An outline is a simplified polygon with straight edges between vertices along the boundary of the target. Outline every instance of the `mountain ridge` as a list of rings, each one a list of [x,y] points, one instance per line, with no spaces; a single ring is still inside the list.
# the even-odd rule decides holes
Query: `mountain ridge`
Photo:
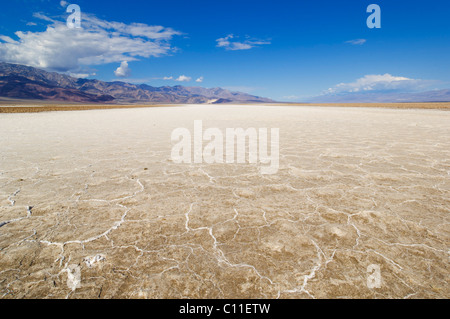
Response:
[[[220,88],[187,87],[178,85],[172,86],[155,87],[145,84],[135,84],[119,81],[107,82],[94,79],[82,79],[54,72],[50,72],[29,66],[0,62],[0,97],[23,99],[30,99],[56,101],[90,103],[115,103],[119,104],[134,103],[178,103],[195,104],[218,103],[231,103],[235,102],[246,103],[269,103],[274,101],[270,99],[239,92],[233,92]]]

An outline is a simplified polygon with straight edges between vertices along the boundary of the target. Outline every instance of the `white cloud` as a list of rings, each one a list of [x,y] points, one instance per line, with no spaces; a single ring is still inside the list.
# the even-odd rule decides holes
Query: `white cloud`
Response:
[[[166,77],[168,76],[164,77],[163,76],[163,80],[168,80],[180,82],[190,82],[192,79],[193,78],[185,75],[181,75],[177,78],[172,77],[174,76]],[[203,81],[203,77],[202,77],[198,79],[197,78],[196,82],[201,82]]]
[[[10,37],[8,36],[0,35],[0,40],[5,42],[8,43],[13,44],[18,43]]]
[[[38,24],[34,22],[29,22],[25,25],[30,26],[35,26]]]
[[[398,76],[393,76],[387,73],[383,75],[367,75],[358,79],[354,82],[348,83],[341,83],[333,87],[328,89],[325,93],[329,94],[344,93],[366,92],[369,91],[416,91],[424,88],[432,82],[418,79],[414,79]]]
[[[127,62],[125,61],[123,61],[120,66],[114,72],[114,74],[118,77],[127,77],[131,75],[131,70],[129,67]]]
[[[255,47],[261,45],[265,45],[270,44],[272,43],[268,40],[248,39],[242,42],[237,41],[232,39],[240,38],[230,34],[223,38],[220,38],[216,40],[217,44],[217,47],[222,47],[226,49],[227,50],[247,50]]]
[[[60,6],[62,7],[66,7],[70,4],[66,1],[62,0],[61,2],[60,0]]]
[[[175,78],[175,81],[182,82],[189,82],[193,79],[192,78],[184,75],[179,76],[176,80]]]
[[[170,44],[170,40],[181,33],[172,29],[159,26],[151,26],[140,23],[125,24],[118,22],[109,22],[98,18],[88,13],[83,13],[82,29],[69,29],[64,21],[58,21],[36,12],[34,17],[49,23],[46,30],[41,32],[19,31],[15,33],[17,41],[5,36],[0,36],[0,61],[27,65],[53,71],[68,72],[79,72],[83,67],[103,64],[135,61],[141,58],[159,57],[170,54],[174,51]]]
[[[362,45],[366,43],[368,41],[365,39],[353,39],[355,40],[350,40],[345,42],[345,43],[355,45]]]
[[[74,73],[68,72],[68,76],[69,75],[76,78],[84,78],[82,79],[89,77],[91,75],[92,75],[94,76],[95,74],[78,73]]]
[[[37,12],[33,14],[33,17],[38,19],[53,23],[58,23],[58,21],[51,18],[41,13]]]
[[[204,79],[204,77],[202,76],[198,78],[198,80],[197,78],[195,82],[200,83],[202,83]]]

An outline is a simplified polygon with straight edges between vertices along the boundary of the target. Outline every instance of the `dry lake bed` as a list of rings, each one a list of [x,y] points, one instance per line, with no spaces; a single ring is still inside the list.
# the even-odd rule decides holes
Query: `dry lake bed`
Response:
[[[0,115],[0,298],[450,298],[450,112],[441,110],[274,106],[181,106],[173,107],[56,112]],[[279,168],[276,174],[262,175],[257,164],[177,163],[171,159],[171,134],[175,128],[193,129],[195,120],[202,120],[204,128],[279,128]]]

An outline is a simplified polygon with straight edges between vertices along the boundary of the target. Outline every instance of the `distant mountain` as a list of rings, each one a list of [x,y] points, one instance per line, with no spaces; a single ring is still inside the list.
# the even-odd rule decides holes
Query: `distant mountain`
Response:
[[[182,103],[191,104],[204,103],[268,103],[273,101],[269,99],[251,95],[246,93],[234,92],[219,88],[211,88],[174,86],[154,87],[144,84],[139,85],[122,82],[107,82],[96,80],[75,78],[70,76],[53,72],[49,72],[35,68],[21,65],[0,62],[0,97],[23,99],[30,99],[88,103]]]
[[[337,94],[333,95],[331,94],[319,96],[311,99],[307,102],[316,103],[397,103],[406,102],[404,103],[413,102],[450,102],[450,89],[443,90],[436,90],[424,92],[414,93],[381,92],[348,93],[342,94]]]

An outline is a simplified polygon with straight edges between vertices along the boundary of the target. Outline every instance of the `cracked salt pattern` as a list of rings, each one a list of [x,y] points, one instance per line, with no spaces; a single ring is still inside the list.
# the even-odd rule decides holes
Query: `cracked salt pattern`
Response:
[[[369,298],[449,298],[450,126],[450,113],[445,111],[298,107],[239,106],[188,106],[182,107],[29,114],[4,114],[0,119],[0,298]],[[204,127],[258,127],[280,127],[280,171],[274,175],[261,175],[256,165],[226,164],[175,164],[170,159],[172,129],[180,127],[192,129],[194,120],[203,120]],[[368,289],[366,268],[372,264],[381,265],[382,288]],[[81,280],[74,277],[73,269],[80,270]]]

